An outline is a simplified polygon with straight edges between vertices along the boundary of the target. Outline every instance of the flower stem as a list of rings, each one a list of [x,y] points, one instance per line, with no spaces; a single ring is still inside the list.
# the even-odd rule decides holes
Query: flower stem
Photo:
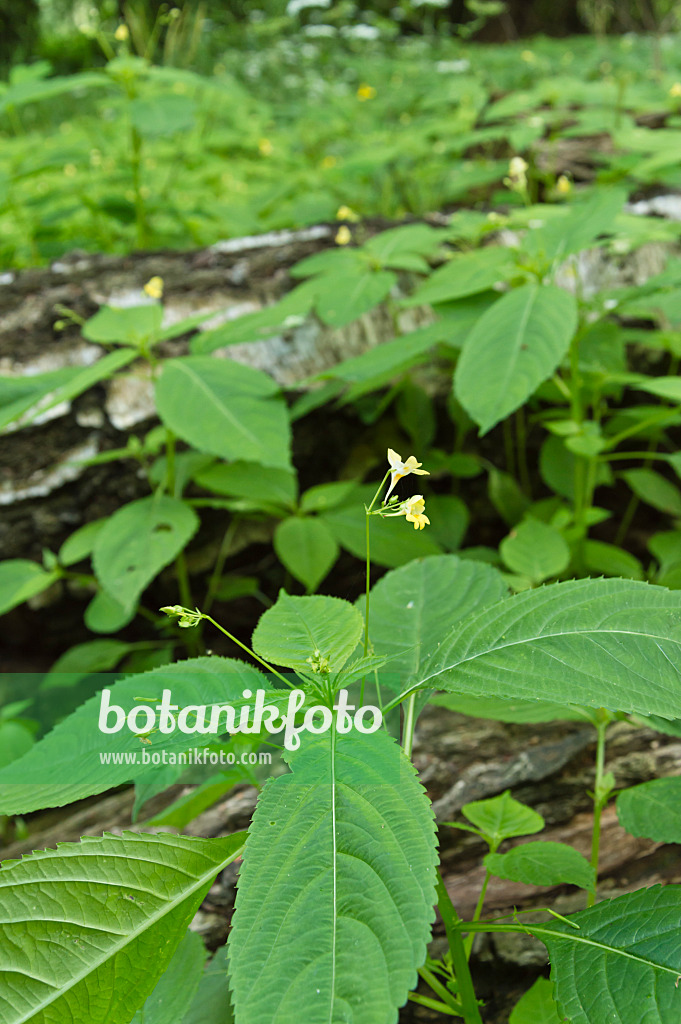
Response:
[[[211,623],[238,646],[252,657],[271,673],[282,681],[288,688],[295,688],[295,684],[286,679],[286,678],[252,650],[244,644],[228,631],[209,615],[204,614],[202,618]]]
[[[370,598],[370,522],[369,513],[365,514],[366,530],[366,570],[365,593],[365,618],[364,641],[364,656],[368,656],[369,636],[369,620]]]
[[[405,709],[402,742],[403,751],[408,758],[411,758],[412,752],[415,723],[415,709],[416,691],[409,696]]]
[[[594,791],[594,815],[593,822],[591,856],[590,863],[594,869],[597,881],[598,873],[601,824],[601,814],[607,800],[609,791],[604,789],[605,735],[610,719],[609,715],[599,721],[596,728],[598,733],[596,763],[596,771]],[[588,893],[587,907],[594,907],[596,900],[596,892]]]

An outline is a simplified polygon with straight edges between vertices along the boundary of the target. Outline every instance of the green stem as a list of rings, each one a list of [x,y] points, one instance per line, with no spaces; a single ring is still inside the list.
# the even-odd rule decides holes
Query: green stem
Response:
[[[506,471],[510,476],[515,477],[515,452],[512,431],[512,427],[510,419],[508,417],[502,421]]]
[[[173,497],[177,497],[176,490],[175,449],[175,435],[168,429],[166,429],[166,489],[168,494]]]
[[[492,876],[489,870],[486,870],[485,878],[481,890],[472,919],[473,923],[479,921],[482,911],[488,885]],[[475,935],[471,932],[464,942],[464,947],[466,951],[467,959],[470,959],[471,952]]]
[[[229,555],[232,544],[239,522],[239,518],[234,516],[231,520],[225,532],[209,582],[205,598],[202,606],[206,613],[209,611],[213,603],[222,575],[225,563]]]
[[[193,608],[193,602],[186,560],[184,550],[177,555],[174,563],[181,603],[185,608]],[[201,647],[201,639],[200,634],[195,633],[192,629],[186,639],[187,647],[190,654],[195,657],[200,653]]]
[[[209,615],[203,615],[204,619],[209,622],[230,639],[234,643],[251,656],[272,674],[283,682],[288,688],[295,688],[295,684],[288,680],[280,673],[252,650],[244,644],[228,631]]]
[[[438,899],[438,908],[444,924],[457,983],[463,1018],[466,1024],[483,1024],[476,998],[467,957],[459,927],[460,921],[452,903],[439,870],[437,874],[436,888]]]
[[[622,546],[637,510],[640,503],[640,499],[637,495],[632,493],[623,516],[615,538],[615,545]],[[658,443],[654,440],[649,441],[649,452],[643,456],[644,461],[643,465],[649,465],[651,460],[656,457],[655,450]]]
[[[365,618],[364,641],[364,656],[368,656],[369,636],[369,619],[370,597],[370,526],[369,528],[370,518],[368,511],[365,516],[366,528],[366,562],[365,573],[366,577],[365,584]]]
[[[604,795],[603,786],[605,755],[605,735],[610,719],[609,715],[599,721],[597,727],[598,738],[597,742],[596,771],[594,793],[594,812],[592,836],[591,857],[590,862],[595,871],[596,881],[598,876],[601,823],[601,814],[607,800],[607,795]],[[588,893],[587,907],[594,907],[596,900],[596,892]]]
[[[516,413],[516,425],[517,457],[519,480],[521,488],[527,497],[531,497],[531,483],[528,463],[527,458],[527,428],[524,409],[520,408]]]
[[[409,696],[405,711],[402,740],[402,745],[405,756],[411,759],[415,724],[415,705],[416,693],[414,692]]]
[[[132,154],[131,159],[135,208],[136,234],[137,247],[142,250],[147,246],[148,237],[144,201],[141,190],[142,139],[138,131],[132,126],[130,137]]]
[[[607,443],[607,449],[615,449],[623,440],[640,432],[650,426],[654,425],[681,413],[681,406],[674,407],[665,407],[662,411],[655,414],[624,430],[610,438]]]

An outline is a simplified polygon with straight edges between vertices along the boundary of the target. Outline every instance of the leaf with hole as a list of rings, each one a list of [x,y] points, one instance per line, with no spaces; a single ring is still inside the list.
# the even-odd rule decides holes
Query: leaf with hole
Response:
[[[95,573],[106,592],[128,610],[133,607],[143,591],[156,575],[182,551],[199,526],[198,518],[192,509],[182,501],[165,495],[157,495],[138,500],[122,507],[111,516],[96,537],[93,555]]]

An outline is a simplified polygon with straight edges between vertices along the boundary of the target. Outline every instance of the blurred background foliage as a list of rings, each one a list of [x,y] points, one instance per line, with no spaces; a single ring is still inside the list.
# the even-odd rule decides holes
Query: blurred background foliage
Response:
[[[174,4],[152,0],[104,0],[96,5],[83,0],[0,0],[0,71],[32,57],[47,58],[58,73],[68,73],[104,62],[105,58],[95,40],[96,32],[113,30],[124,19],[129,26],[136,48],[152,59],[192,66],[197,71],[208,72],[223,50],[236,45],[257,48],[286,33],[298,31],[301,24],[346,27],[357,23],[391,31],[396,35],[444,32],[490,42],[516,39],[539,33],[556,36],[584,33],[604,34],[635,32],[663,33],[677,30],[681,24],[681,4],[676,0],[519,0],[372,0],[338,0],[257,0],[214,0],[208,5],[200,0],[179,0]]]

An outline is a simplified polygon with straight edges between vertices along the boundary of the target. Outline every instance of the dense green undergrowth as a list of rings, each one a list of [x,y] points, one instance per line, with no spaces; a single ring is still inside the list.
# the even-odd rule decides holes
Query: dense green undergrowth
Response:
[[[681,77],[676,37],[544,40],[494,47],[421,37],[392,40],[310,36],[281,39],[264,48],[224,53],[211,76],[149,63],[129,51],[128,41],[106,43],[111,58],[104,68],[51,78],[46,61],[15,68],[0,96],[0,260],[6,268],[46,262],[74,248],[122,253],[133,248],[196,247],[229,237],[332,220],[343,204],[365,217],[403,218],[459,206],[505,209],[511,198],[502,185],[510,156],[520,154],[529,161],[532,199],[552,199],[560,174],[606,182],[625,180],[632,190],[676,187],[680,98],[673,89]]]

